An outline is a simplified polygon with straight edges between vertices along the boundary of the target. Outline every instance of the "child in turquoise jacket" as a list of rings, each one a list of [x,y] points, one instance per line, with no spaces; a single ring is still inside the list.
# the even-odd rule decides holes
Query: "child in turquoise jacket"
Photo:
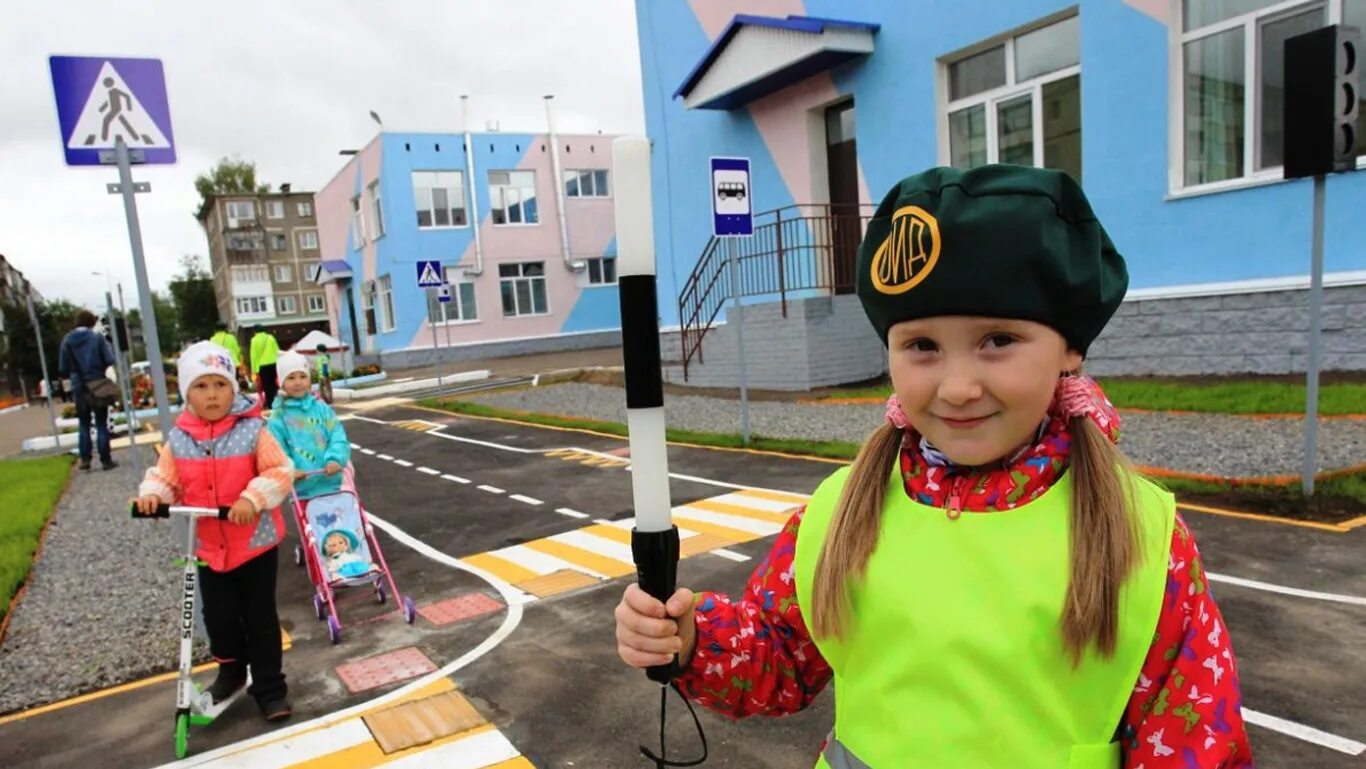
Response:
[[[293,461],[296,472],[295,491],[301,499],[336,492],[342,488],[343,472],[350,460],[350,443],[345,431],[332,408],[312,393],[307,360],[297,352],[289,351],[279,355],[277,366],[281,389],[274,402],[268,426],[273,435]],[[305,477],[305,473],[320,471],[324,473]]]

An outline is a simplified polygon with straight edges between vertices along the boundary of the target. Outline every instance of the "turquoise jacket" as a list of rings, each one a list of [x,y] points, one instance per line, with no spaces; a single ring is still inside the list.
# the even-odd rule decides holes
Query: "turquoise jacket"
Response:
[[[350,444],[344,429],[332,408],[310,393],[301,398],[289,398],[282,392],[276,397],[268,424],[269,430],[292,460],[296,470],[307,472],[323,469],[328,462],[335,462],[345,467],[350,459]],[[343,475],[339,473],[331,476],[319,475],[297,480],[293,488],[300,498],[336,492],[341,488]]]

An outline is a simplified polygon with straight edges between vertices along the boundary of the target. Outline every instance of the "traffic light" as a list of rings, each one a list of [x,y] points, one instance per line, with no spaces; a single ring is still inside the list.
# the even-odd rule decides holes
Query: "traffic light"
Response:
[[[1366,139],[1356,137],[1360,78],[1357,58],[1361,41],[1360,29],[1341,25],[1332,25],[1286,40],[1284,62],[1284,179],[1321,175],[1355,168],[1357,149]]]
[[[128,329],[126,319],[121,316],[116,316],[116,322],[111,325],[108,314],[100,317],[100,322],[104,329],[104,337],[113,345],[113,338],[112,333],[117,333],[118,343],[118,348],[126,353],[130,352]]]

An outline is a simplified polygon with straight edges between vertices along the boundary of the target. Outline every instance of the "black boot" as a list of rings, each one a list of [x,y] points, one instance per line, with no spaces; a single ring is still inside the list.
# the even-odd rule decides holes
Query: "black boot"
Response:
[[[278,694],[263,698],[258,701],[258,706],[264,718],[270,722],[282,721],[289,718],[292,714],[292,708],[286,695]]]
[[[219,704],[233,696],[245,686],[247,681],[247,669],[244,663],[237,662],[221,663],[216,678],[208,690],[215,705]]]

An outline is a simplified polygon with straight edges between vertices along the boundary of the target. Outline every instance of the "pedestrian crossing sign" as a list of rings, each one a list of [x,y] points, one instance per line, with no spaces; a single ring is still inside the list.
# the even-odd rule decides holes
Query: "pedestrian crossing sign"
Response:
[[[50,56],[49,61],[63,149],[68,165],[103,165],[101,154],[113,149],[120,137],[130,150],[140,152],[140,162],[154,164],[175,164],[176,157],[162,62],[156,59],[60,56]]]
[[[442,273],[440,262],[435,260],[417,262],[417,279],[419,288],[440,288],[445,282]]]

